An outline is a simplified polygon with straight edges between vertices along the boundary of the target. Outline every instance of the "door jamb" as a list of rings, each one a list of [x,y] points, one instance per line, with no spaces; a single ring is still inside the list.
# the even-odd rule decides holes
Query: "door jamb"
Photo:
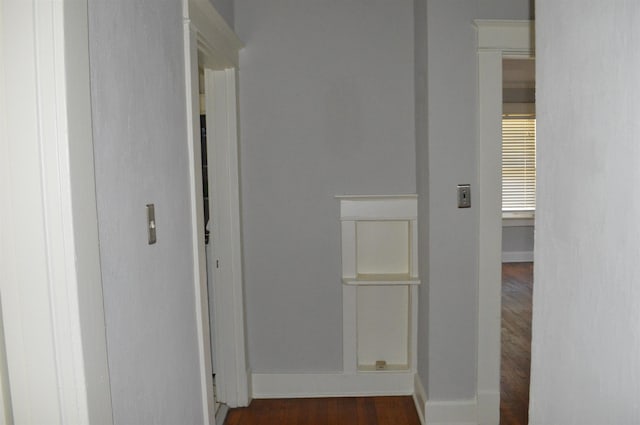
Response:
[[[113,423],[107,355],[98,234],[90,96],[87,1],[27,2],[13,0],[0,3],[0,149],[0,191],[7,206],[0,211],[0,268],[3,272],[0,284],[2,324],[5,340],[0,349],[6,349],[6,364],[0,367],[7,374],[1,378],[0,392],[3,400],[1,423]]]
[[[212,164],[209,174],[211,225],[211,237],[214,242],[213,249],[216,264],[221,266],[214,268],[213,291],[215,337],[214,345],[217,358],[217,373],[221,378],[216,380],[219,400],[231,407],[246,406],[249,402],[248,377],[244,331],[244,307],[243,302],[241,245],[237,131],[236,98],[236,70],[232,68],[217,71],[205,67],[205,91],[206,113],[209,130],[207,136],[212,143],[208,152],[208,164]]]
[[[217,361],[222,372],[216,385],[222,389],[220,400],[232,407],[247,405],[249,400],[249,389],[245,347],[243,290],[241,253],[238,164],[237,151],[236,88],[235,78],[224,86],[233,92],[233,99],[220,105],[212,113],[206,112],[221,128],[210,134],[207,141],[214,151],[223,153],[223,157],[215,158],[214,168],[221,169],[218,178],[212,181],[211,173],[209,188],[212,195],[227,194],[228,204],[215,203],[210,210],[212,219],[218,218],[216,226],[227,229],[226,238],[217,240],[216,254],[226,274],[220,277],[219,268],[215,270],[214,287],[217,318],[214,322],[216,337],[213,345],[220,357]],[[190,189],[192,225],[192,240],[196,322],[197,322],[203,413],[206,423],[215,423],[209,325],[209,311],[207,301],[207,280],[204,235],[201,158],[200,154],[198,60],[207,70],[224,69],[221,73],[236,72],[238,65],[238,52],[242,44],[233,31],[216,11],[208,0],[183,0],[187,133],[189,155]],[[225,131],[228,137],[218,137],[218,131]],[[226,390],[235,387],[235,392]],[[217,304],[226,306],[218,309]]]
[[[532,57],[534,53],[534,21],[475,20],[478,38],[478,73],[479,77],[478,108],[478,176],[479,198],[478,315],[477,391],[478,424],[494,424],[499,422],[500,387],[501,325],[501,241],[502,229],[501,206],[501,127],[502,105],[502,61],[504,57]]]

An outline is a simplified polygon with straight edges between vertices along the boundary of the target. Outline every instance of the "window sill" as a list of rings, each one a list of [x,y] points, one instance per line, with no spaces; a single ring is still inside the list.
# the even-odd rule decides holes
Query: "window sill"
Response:
[[[535,211],[511,211],[507,212],[502,212],[502,227],[513,227],[534,226],[535,222]]]

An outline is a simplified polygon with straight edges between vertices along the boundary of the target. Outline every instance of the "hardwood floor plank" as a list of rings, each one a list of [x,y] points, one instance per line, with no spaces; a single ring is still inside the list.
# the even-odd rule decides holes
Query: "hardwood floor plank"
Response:
[[[528,421],[530,370],[532,293],[533,287],[533,263],[504,263],[502,269],[502,308],[501,335],[502,341],[501,356],[501,388],[500,425],[526,425]]]
[[[377,415],[373,398],[357,398],[358,418],[358,424],[365,424],[378,425]]]
[[[384,399],[376,400],[374,404],[379,425],[387,425],[395,423],[403,423],[401,416],[401,409],[395,401],[395,397],[387,397]]]
[[[376,408],[379,425],[385,425],[408,424],[419,423],[419,418],[415,409],[415,405],[411,397],[386,397],[376,399]]]
[[[330,425],[329,418],[329,408],[331,404],[331,400],[323,400],[314,398],[310,404],[309,408],[309,412],[310,416],[314,418],[318,425]]]
[[[338,420],[335,422],[338,424],[358,424],[358,414],[356,404],[354,398],[337,398],[338,408]]]
[[[281,424],[302,425],[306,423],[305,407],[304,404],[309,400],[305,399],[294,400],[290,399],[291,400],[281,400],[281,405],[285,412]],[[272,419],[268,412],[264,412],[265,419],[270,419],[266,424],[275,424],[278,422],[274,419]],[[266,399],[265,402],[269,402]],[[246,422],[249,424],[252,422]]]
[[[339,400],[337,398],[333,398],[328,400],[327,405],[327,423],[330,424],[338,423],[339,419],[339,409],[338,402]]]
[[[412,399],[409,395],[401,397],[366,397],[291,399],[254,400],[249,407],[229,410],[225,425],[373,425],[421,425]]]

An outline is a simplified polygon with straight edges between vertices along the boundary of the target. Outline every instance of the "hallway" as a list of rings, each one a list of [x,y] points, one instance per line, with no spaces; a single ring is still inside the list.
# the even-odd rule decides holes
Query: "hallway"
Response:
[[[502,344],[500,425],[526,425],[528,421],[532,300],[533,274],[533,263],[504,263],[502,269]],[[294,424],[307,425],[324,424],[328,425],[389,424],[419,424],[412,399],[408,397],[377,397],[367,398],[354,398],[254,400],[250,407],[231,410],[226,421],[226,425],[250,424],[276,424],[283,425]]]

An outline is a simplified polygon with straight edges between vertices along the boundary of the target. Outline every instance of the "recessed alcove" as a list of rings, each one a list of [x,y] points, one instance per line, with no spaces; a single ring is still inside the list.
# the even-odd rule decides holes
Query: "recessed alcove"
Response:
[[[417,274],[417,195],[398,195],[394,196],[341,196],[342,250],[344,354],[345,373],[382,373],[415,371],[417,315],[417,292],[420,281]]]

